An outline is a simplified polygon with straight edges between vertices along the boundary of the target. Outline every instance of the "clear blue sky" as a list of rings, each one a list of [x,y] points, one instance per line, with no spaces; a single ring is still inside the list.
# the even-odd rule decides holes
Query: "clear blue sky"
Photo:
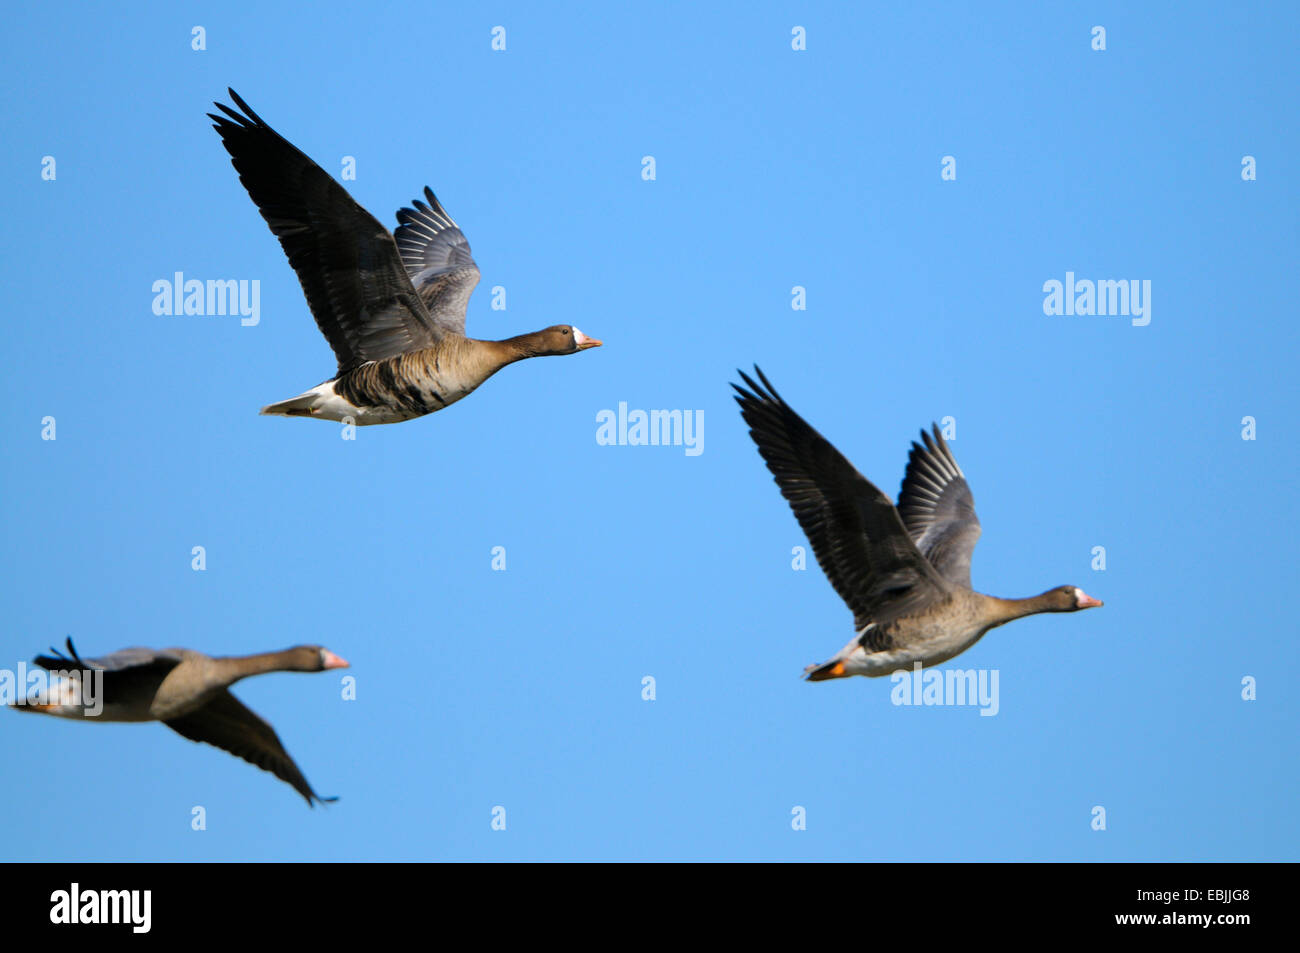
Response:
[[[352,661],[359,699],[342,701],[337,673],[262,676],[235,692],[272,723],[316,790],[342,799],[314,812],[273,776],[155,725],[87,725],[1,713],[0,855],[5,859],[1297,859],[1296,438],[1297,10],[1291,3],[1240,11],[1217,4],[875,8],[770,3],[636,7],[500,4],[483,14],[453,4],[262,6],[253,14],[173,4],[68,13],[55,5],[13,7],[1,42],[7,97],[0,180],[6,217],[3,508],[4,669],[72,635],[87,656],[139,644],[237,655],[317,641]],[[429,183],[466,232],[484,277],[468,309],[470,334],[499,338],[566,321],[605,341],[604,349],[513,366],[445,413],[340,439],[338,425],[258,416],[257,408],[326,380],[335,366],[284,256],[243,190],[204,114],[229,86],[333,175],[354,155],[353,195],[384,222]],[[792,571],[791,548],[805,542],[740,423],[727,382],[757,360],[788,400],[892,496],[917,429],[948,415],[984,527],[972,574],[979,590],[1014,597],[1070,582],[1105,600],[1104,610],[1026,620],[995,632],[950,665],[1000,672],[1000,712],[893,706],[888,679],[801,683],[802,666],[831,656],[850,636],[851,617],[818,570]],[[260,319],[154,315],[152,282],[175,274],[261,281]],[[1152,320],[1043,314],[1043,283],[1077,277],[1152,281]],[[596,414],[628,407],[703,410],[705,448],[598,446]],[[207,808],[207,831],[190,830],[192,806]],[[207,547],[207,571],[190,569],[195,545]],[[1257,678],[1258,700],[1241,700],[1244,676]],[[807,50],[791,50],[792,27],[806,27]],[[1106,27],[1106,51],[1091,49],[1092,26]],[[793,286],[807,288],[807,310],[791,309]]]

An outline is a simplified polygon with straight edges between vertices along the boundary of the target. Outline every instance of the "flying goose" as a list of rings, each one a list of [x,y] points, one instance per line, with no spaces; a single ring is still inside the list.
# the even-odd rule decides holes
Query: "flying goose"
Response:
[[[1022,617],[1045,612],[1070,612],[1103,605],[1076,586],[1059,586],[1029,599],[1000,599],[971,590],[970,559],[981,530],[967,482],[937,426],[912,446],[897,506],[783,401],[756,365],[760,385],[739,371],[746,387],[732,385],[751,436],[811,544],[821,568],[854,615],[855,637],[829,661],[805,668],[806,678],[817,681],[854,675],[883,676],[914,664],[936,665],[960,654],[993,628]]]
[[[241,703],[228,689],[235,682],[250,676],[277,671],[315,672],[347,667],[349,663],[320,646],[304,646],[247,656],[213,657],[185,648],[164,649],[130,648],[99,658],[81,658],[69,637],[67,641],[68,656],[52,648],[53,655],[37,656],[34,663],[53,673],[80,672],[83,683],[95,669],[103,672],[102,699],[90,698],[90,691],[70,691],[73,677],[66,674],[48,700],[14,705],[19,710],[90,721],[115,722],[160,721],[189,740],[217,746],[271,773],[292,786],[309,804],[337,800],[316,795],[270,725]]]
[[[300,281],[313,316],[338,359],[336,376],[296,397],[264,407],[261,414],[310,417],[368,425],[400,422],[435,412],[468,395],[502,367],[525,358],[573,353],[603,344],[567,323],[500,341],[478,340],[465,336],[466,307],[480,276],[465,236],[429,188],[423,190],[427,201],[399,210],[396,237],[349,196],[348,192],[309,158],[272,129],[230,88],[228,94],[242,113],[220,102],[214,104],[224,115],[209,114],[244,186],[280,243]]]

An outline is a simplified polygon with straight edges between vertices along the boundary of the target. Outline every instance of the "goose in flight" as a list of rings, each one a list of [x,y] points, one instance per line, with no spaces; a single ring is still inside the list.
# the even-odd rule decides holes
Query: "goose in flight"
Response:
[[[35,663],[51,673],[61,673],[47,699],[13,705],[18,710],[89,721],[116,722],[160,721],[185,738],[219,747],[288,782],[309,804],[337,800],[316,795],[270,725],[240,702],[228,689],[233,683],[253,675],[282,671],[314,672],[347,667],[349,663],[320,646],[300,646],[281,651],[238,657],[213,657],[185,648],[162,649],[130,648],[100,658],[81,658],[69,637],[66,656],[52,648],[53,655],[36,656]],[[94,671],[102,671],[102,698],[90,699],[90,689],[77,690],[77,678],[84,685]]]
[[[932,435],[922,430],[922,443],[913,443],[897,506],[787,404],[757,367],[758,383],[739,371],[745,386],[732,385],[750,434],[810,543],[824,574],[854,614],[855,637],[827,662],[806,667],[805,676],[814,681],[857,675],[884,676],[914,664],[937,665],[963,652],[993,628],[1022,617],[1045,612],[1071,612],[1103,605],[1076,586],[1059,586],[1031,598],[1001,599],[971,590],[970,558],[981,531],[968,484],[936,424]]]
[[[466,307],[480,276],[465,236],[431,191],[396,214],[400,225],[394,236],[312,160],[277,133],[230,88],[229,95],[240,111],[215,102],[222,115],[208,113],[245,188],[281,245],[299,279],[316,322],[337,357],[336,376],[299,396],[263,407],[262,414],[309,417],[368,425],[400,422],[433,413],[468,395],[502,367],[525,358],[569,354],[603,344],[567,323],[500,341],[478,340],[465,335]]]

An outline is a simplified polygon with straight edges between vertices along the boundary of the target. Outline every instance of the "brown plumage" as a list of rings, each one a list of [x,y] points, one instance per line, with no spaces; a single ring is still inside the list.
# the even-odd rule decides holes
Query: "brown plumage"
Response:
[[[70,697],[38,704],[17,704],[16,709],[60,717],[107,722],[135,722],[160,721],[190,740],[204,742],[223,749],[271,773],[292,786],[311,805],[336,799],[317,796],[269,724],[241,703],[228,689],[237,681],[254,675],[283,671],[316,672],[349,666],[347,662],[320,646],[299,646],[281,651],[246,656],[212,657],[190,649],[176,648],[161,650],[130,648],[99,658],[80,658],[69,637],[67,656],[53,649],[54,654],[38,656],[34,662],[51,672],[82,672],[81,679],[103,677],[102,698],[90,699],[89,693],[73,692]]]
[[[360,425],[393,423],[435,412],[466,396],[504,366],[529,357],[569,354],[603,343],[564,323],[503,341],[477,340],[464,335],[467,304],[480,275],[464,235],[428,187],[424,198],[398,212],[399,228],[394,236],[312,160],[269,127],[232,89],[228,91],[238,110],[217,102],[222,115],[210,114],[244,186],[281,245],[299,279],[316,322],[336,355],[338,366],[335,377],[294,398],[264,407],[261,413],[345,421]]]
[[[1068,612],[1103,605],[1075,586],[1061,586],[1027,599],[999,599],[971,590],[970,558],[981,531],[968,484],[937,427],[913,444],[897,507],[826,440],[787,405],[756,366],[759,384],[740,371],[745,387],[734,385],[743,417],[762,456],[810,542],[823,573],[854,614],[855,637],[828,662],[805,669],[811,681],[854,675],[881,676],[913,664],[936,665],[966,650],[992,628],[1029,615],[1047,612]]]

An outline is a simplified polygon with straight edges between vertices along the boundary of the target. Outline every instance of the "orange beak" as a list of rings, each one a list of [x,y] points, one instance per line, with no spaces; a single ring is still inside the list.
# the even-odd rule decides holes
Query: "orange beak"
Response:
[[[582,350],[594,347],[602,346],[602,341],[590,337],[575,329],[575,341],[578,350]]]
[[[1102,601],[1089,596],[1085,593],[1080,592],[1080,596],[1077,604],[1079,609],[1096,607],[1100,607],[1104,605]]]
[[[324,654],[324,668],[328,669],[343,668],[350,667],[350,663],[343,659],[339,656],[325,649]]]

